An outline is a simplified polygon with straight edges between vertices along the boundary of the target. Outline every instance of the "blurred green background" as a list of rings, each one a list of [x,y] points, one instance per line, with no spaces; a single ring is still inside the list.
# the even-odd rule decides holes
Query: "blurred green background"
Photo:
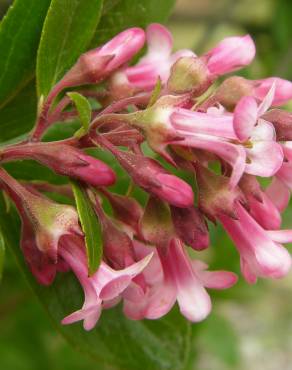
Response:
[[[193,370],[292,370],[292,274],[285,279],[273,282],[262,281],[255,286],[249,286],[241,279],[235,288],[228,291],[213,294],[214,309],[210,317],[204,322],[196,326],[196,340],[193,344],[193,349],[197,355]],[[240,73],[250,78],[261,78],[271,75],[292,79],[292,28],[291,24],[292,0],[179,0],[168,24],[174,35],[175,48],[191,48],[198,54],[205,51],[223,37],[236,34],[250,33],[256,41],[258,51],[256,60],[251,67]],[[19,273],[12,256],[7,253],[3,280],[0,287],[0,370],[103,370],[98,365],[82,355],[73,351],[51,325],[48,318]],[[210,263],[211,267],[239,271],[239,259],[231,243],[221,229],[211,227],[212,246],[204,256]],[[292,205],[284,216],[284,227],[292,226]],[[9,0],[0,0],[0,17],[2,17],[10,2]]]

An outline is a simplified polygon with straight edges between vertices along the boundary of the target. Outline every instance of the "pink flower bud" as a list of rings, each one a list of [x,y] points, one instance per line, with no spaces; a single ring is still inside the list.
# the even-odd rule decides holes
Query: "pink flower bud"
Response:
[[[254,43],[252,39],[249,35],[246,35],[241,37],[228,37],[224,39],[220,42],[210,51],[205,55],[208,59],[207,66],[210,72],[215,75],[221,75],[232,72],[245,66],[251,63],[254,57],[256,52]]]
[[[103,248],[105,257],[109,264],[115,268],[119,269],[124,268],[135,261],[133,245],[131,238],[110,219],[104,212],[97,198],[95,204],[95,209],[99,219],[102,226],[102,230]]]
[[[104,79],[113,71],[130,60],[142,47],[145,41],[145,35],[143,30],[139,28],[131,28],[120,33],[104,45],[98,48],[88,51],[81,56],[76,63],[66,74],[58,84],[58,90],[62,90],[66,87],[76,86],[76,85],[96,83]]]
[[[136,184],[141,187],[146,191],[175,206],[180,207],[188,207],[193,205],[193,192],[191,187],[186,182],[175,176],[170,174],[156,161],[139,154],[133,154],[135,153],[121,151],[117,149],[108,142],[103,139],[102,144],[103,145],[112,152],[121,165],[128,173]]]
[[[105,195],[109,201],[112,207],[115,218],[122,222],[131,227],[136,234],[140,233],[139,232],[139,226],[140,220],[143,214],[143,210],[139,203],[133,198],[110,192],[104,189],[101,190]]]
[[[71,206],[58,204],[52,201],[35,191],[30,191],[15,180],[3,170],[0,170],[0,180],[3,186],[15,204],[18,210],[22,220],[22,227],[21,246],[30,268],[40,283],[47,284],[51,283],[55,275],[57,266],[59,245],[61,239],[65,236],[83,235],[79,226],[78,215],[75,209]]]
[[[7,148],[3,154],[3,160],[10,159],[33,159],[47,166],[55,171],[56,173],[74,178],[82,181],[94,186],[101,186],[112,185],[115,181],[115,175],[112,169],[102,162],[101,161],[86,154],[81,150],[69,145],[55,142],[53,143],[37,143]]]
[[[201,250],[206,249],[209,245],[209,235],[207,226],[205,221],[202,215],[198,209],[194,207],[186,208],[178,208],[171,206],[171,212],[172,218],[175,228],[177,234],[184,243],[189,246],[196,250]]]
[[[225,214],[234,219],[237,219],[237,214],[234,205],[236,201],[246,203],[245,199],[240,189],[237,187],[230,189],[229,182],[229,178],[221,175],[218,175],[198,163],[196,165],[196,177],[199,189],[199,208],[211,221],[215,222],[218,214]]]
[[[265,113],[265,114],[261,117],[267,121],[272,123],[275,129],[278,142],[279,141],[288,141],[292,140],[292,113],[289,112],[284,110],[277,109],[273,109]]]

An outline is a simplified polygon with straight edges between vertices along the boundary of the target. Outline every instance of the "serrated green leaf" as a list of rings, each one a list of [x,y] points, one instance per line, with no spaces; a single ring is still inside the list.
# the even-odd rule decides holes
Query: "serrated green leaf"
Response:
[[[101,228],[97,217],[94,210],[92,203],[89,198],[85,190],[78,182],[72,181],[72,186],[78,212],[82,228],[85,235],[85,242],[87,251],[88,265],[90,275],[94,273],[97,269],[101,261],[102,255],[102,249]]]
[[[153,0],[110,0],[107,8],[101,19],[91,43],[91,47],[94,47],[106,41],[118,33],[130,27],[140,27],[145,28],[149,23],[156,22],[164,22],[167,18],[171,10],[175,3],[175,0],[165,0],[161,1]]]
[[[0,48],[1,52],[0,65],[0,107],[4,105],[14,96],[33,78],[35,65],[35,60],[43,23],[51,0],[15,0],[0,24]]]
[[[64,74],[74,63],[81,53],[85,51],[93,36],[101,15],[102,5],[102,0],[52,0],[44,25],[37,57],[37,88],[39,97],[42,95],[47,96],[51,89]]]
[[[75,134],[76,137],[80,137],[88,132],[89,125],[91,120],[91,107],[89,101],[82,95],[76,92],[66,93],[69,97],[74,103],[78,112],[78,113],[82,126]]]

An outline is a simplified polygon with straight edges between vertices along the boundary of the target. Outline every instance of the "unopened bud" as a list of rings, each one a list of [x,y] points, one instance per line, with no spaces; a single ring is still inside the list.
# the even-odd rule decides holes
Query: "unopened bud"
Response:
[[[150,243],[158,247],[167,247],[171,239],[175,237],[175,233],[171,217],[169,206],[164,202],[154,197],[150,196],[146,206],[144,214],[141,221],[141,226],[142,234],[145,240]]]
[[[54,170],[57,174],[68,176],[72,178],[80,180],[94,186],[103,186],[112,185],[115,181],[115,175],[112,169],[102,162],[101,161],[86,154],[82,151],[70,145],[59,143],[36,143],[19,146],[10,147],[2,153],[2,160],[10,159],[33,159],[45,165]]]
[[[133,198],[110,192],[104,189],[102,189],[103,194],[107,197],[112,207],[115,218],[129,226],[133,229],[136,234],[139,234],[139,223],[143,213],[143,210],[139,203]]]
[[[134,254],[133,244],[130,238],[127,233],[120,229],[104,212],[100,204],[98,199],[96,199],[95,207],[96,213],[98,217],[102,227],[102,235],[104,255],[106,259],[112,267],[118,269],[122,269],[129,265],[135,261]]]
[[[199,58],[192,56],[180,58],[175,62],[171,69],[170,76],[167,83],[168,89],[170,93],[181,94],[191,92],[194,96],[198,96],[205,92],[209,87],[212,83],[212,79],[208,69],[206,63],[203,58]]]
[[[178,208],[171,206],[171,213],[176,232],[182,241],[187,245],[191,247],[196,250],[202,250],[207,248],[209,244],[209,235],[207,226],[203,216],[198,209],[194,207],[186,208]]]
[[[253,96],[253,87],[249,81],[242,77],[238,76],[233,76],[226,79],[222,83],[217,90],[215,94],[215,100],[221,104],[228,109],[233,110],[236,105],[242,97],[247,96]]]
[[[109,143],[104,140],[101,145],[103,145],[112,152],[121,165],[128,173],[136,184],[148,192],[173,205],[179,207],[190,207],[194,201],[192,188],[186,182],[175,176],[167,172],[157,161],[139,154],[135,154],[130,152],[120,151]]]
[[[292,139],[292,113],[289,112],[284,110],[277,109],[273,109],[265,113],[265,114],[261,117],[267,121],[272,123],[275,128],[278,142],[279,141],[291,141]]]
[[[236,201],[245,202],[244,196],[238,187],[231,189],[229,185],[230,179],[224,176],[216,174],[205,167],[196,163],[196,177],[199,190],[199,208],[211,221],[215,222],[218,214],[225,214],[234,219],[237,219],[237,214],[234,206]]]

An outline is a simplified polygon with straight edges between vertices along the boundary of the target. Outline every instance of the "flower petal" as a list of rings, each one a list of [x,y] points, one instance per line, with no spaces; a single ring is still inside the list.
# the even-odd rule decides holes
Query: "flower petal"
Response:
[[[216,75],[220,75],[234,71],[243,67],[251,63],[255,55],[255,45],[252,39],[249,35],[246,35],[241,37],[228,37],[224,39],[215,46],[207,55],[209,58],[207,65],[210,72]]]
[[[255,97],[261,100],[263,100],[273,84],[275,84],[275,92],[274,97],[272,103],[273,106],[277,106],[282,105],[286,103],[290,100],[292,99],[292,82],[276,77],[271,77],[262,80],[258,80],[256,84],[257,85],[254,92]]]
[[[247,153],[247,156],[251,163],[247,163],[245,167],[245,172],[253,175],[265,177],[269,177],[274,175],[278,171],[282,165],[283,161],[283,152],[281,146],[277,143],[273,141],[269,141],[265,142],[253,142],[253,148],[249,149],[246,149]]]
[[[215,289],[226,289],[231,287],[236,284],[236,283],[238,279],[236,274],[231,272],[225,271],[204,271],[199,274],[199,278],[202,283],[206,288]]]
[[[267,232],[270,238],[274,241],[278,243],[291,243],[292,241],[292,230],[272,230]]]
[[[239,140],[246,141],[251,135],[253,129],[257,121],[257,104],[254,98],[249,96],[243,96],[238,103],[234,111],[234,116],[233,120],[234,130]]]
[[[178,141],[177,140],[176,145],[196,148],[199,149],[203,149],[213,153],[230,164],[233,170],[230,179],[230,187],[232,188],[236,186],[244,172],[246,166],[245,162],[246,158],[246,153],[244,148],[240,145],[235,145],[219,139],[209,135],[184,135],[186,140]]]
[[[259,117],[263,115],[271,106],[275,95],[275,83],[273,83],[270,89],[265,97],[262,101],[258,108],[258,115]]]
[[[270,185],[267,187],[266,192],[267,195],[278,209],[281,212],[287,207],[290,199],[290,192],[288,187],[281,181],[276,177],[274,177]]]

